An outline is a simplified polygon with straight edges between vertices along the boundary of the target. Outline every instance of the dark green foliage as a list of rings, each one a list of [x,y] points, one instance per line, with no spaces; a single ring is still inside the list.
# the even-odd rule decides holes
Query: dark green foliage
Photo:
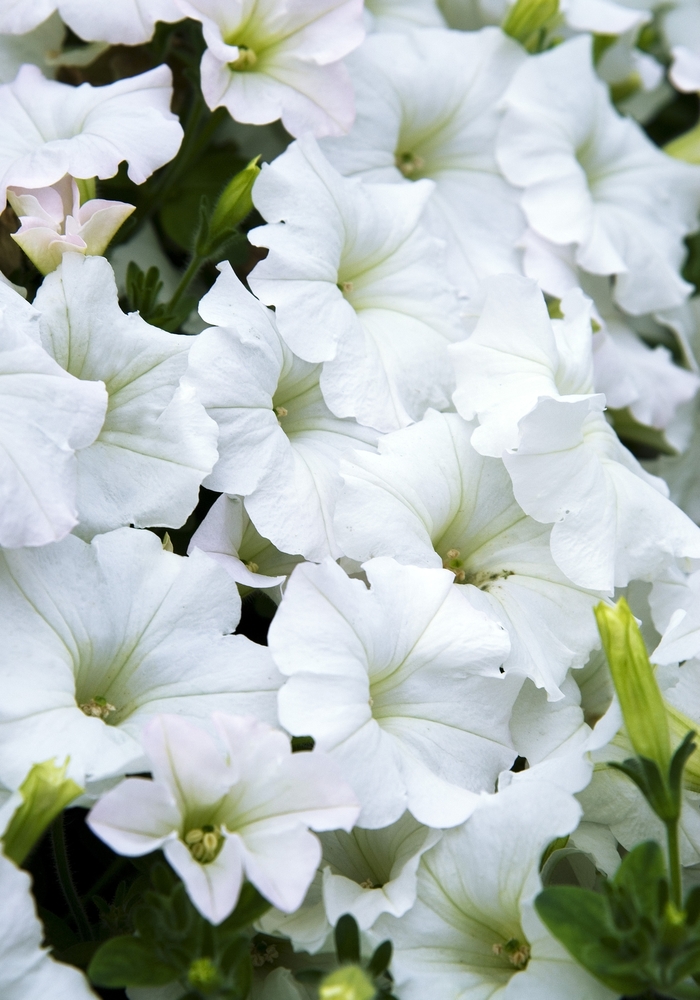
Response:
[[[132,911],[133,933],[111,938],[98,948],[88,967],[88,974],[95,985],[108,987],[155,986],[177,981],[195,997],[211,997],[217,1000],[244,1000],[250,989],[253,973],[250,926],[270,907],[267,901],[248,882],[244,885],[237,907],[229,917],[218,926],[212,926],[190,902],[184,887],[162,863],[156,863],[151,872],[152,889],[145,892]]]

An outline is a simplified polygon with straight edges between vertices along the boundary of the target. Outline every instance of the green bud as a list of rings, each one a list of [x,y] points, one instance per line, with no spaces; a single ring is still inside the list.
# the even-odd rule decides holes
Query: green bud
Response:
[[[626,600],[622,597],[614,608],[600,602],[594,610],[630,741],[636,754],[658,763],[663,775],[667,774],[671,758],[671,745],[667,711],[647,653],[643,638]]]
[[[62,767],[57,767],[52,759],[33,766],[19,790],[23,800],[14,813],[3,836],[4,853],[18,865],[22,863],[48,827],[67,805],[85,791],[71,779],[66,777],[67,759]]]
[[[327,976],[321,983],[319,989],[319,1000],[373,1000],[376,994],[376,988],[363,970],[358,965],[346,965]]]
[[[256,156],[246,167],[231,179],[220,196],[214,208],[210,221],[210,235],[213,240],[218,240],[230,233],[242,222],[253,209],[252,192],[253,185],[260,172],[258,164],[260,157]]]
[[[188,971],[188,981],[189,985],[206,993],[212,991],[221,985],[221,978],[216,967],[210,958],[206,957],[202,957],[193,961]]]
[[[700,122],[695,127],[670,142],[663,147],[665,153],[675,158],[691,163],[696,164],[700,163]]]
[[[94,177],[86,179],[74,178],[80,195],[80,201],[81,205],[85,204],[88,201],[96,198],[96,179]]]
[[[508,12],[502,24],[503,32],[518,41],[530,52],[535,52],[541,49],[543,40],[548,28],[555,24],[559,14],[559,5],[558,0],[517,0]]]

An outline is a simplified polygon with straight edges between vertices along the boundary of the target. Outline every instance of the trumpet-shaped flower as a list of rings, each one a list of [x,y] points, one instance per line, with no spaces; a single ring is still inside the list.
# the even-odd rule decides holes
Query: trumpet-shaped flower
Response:
[[[283,6],[270,0],[255,3],[250,0],[176,0],[183,14],[201,21],[207,47],[201,63],[201,91],[211,109],[224,105],[236,121],[260,125],[279,119],[290,134],[341,135],[349,130],[354,117],[352,86],[346,70],[340,60],[361,43],[364,36],[361,0],[321,0],[311,4],[302,0],[288,0]]]
[[[174,0],[122,0],[118,3],[112,3],[107,0],[32,0],[31,4],[23,0],[0,0],[0,33],[23,34],[35,28],[57,10],[63,21],[81,38],[87,41],[103,41],[112,44],[136,45],[148,41],[152,37],[157,21],[173,22],[181,19],[183,15]]]
[[[77,524],[77,467],[76,450],[91,445],[99,433],[105,415],[107,400],[104,385],[98,381],[81,381],[63,370],[39,344],[39,313],[8,286],[0,283],[0,545],[10,548],[45,544],[60,539]]]
[[[338,565],[328,560],[319,566],[305,564],[294,570],[267,639],[278,669],[290,678],[279,693],[279,720],[292,734],[309,735],[338,762],[363,806],[358,822],[369,829],[391,825],[408,809],[418,821],[437,828],[461,823],[473,809],[480,791],[493,788],[499,771],[511,765],[515,757],[507,727],[511,708],[523,679],[499,676],[499,667],[510,651],[507,635],[501,624],[472,606],[466,593],[452,586],[453,575],[442,570],[402,566],[383,557],[363,564],[371,590],[360,580],[350,579]]]
[[[700,557],[700,531],[669,499],[664,482],[647,474],[618,438],[604,417],[605,397],[594,392],[590,304],[577,290],[563,299],[564,321],[550,321],[542,295],[533,282],[513,276],[491,279],[485,307],[469,341],[453,350],[459,384],[454,403],[466,419],[478,414],[481,424],[473,439],[474,446],[484,455],[501,456],[513,482],[514,495],[524,511],[543,523],[554,523],[550,539],[554,561],[570,579],[581,586],[609,591],[636,578],[648,578],[677,556]]]
[[[45,79],[37,67],[28,64],[22,66],[14,82],[0,86],[0,103],[3,108],[3,129],[0,138],[0,207],[4,208],[7,187],[42,188],[55,184],[67,174],[79,178],[114,177],[121,161],[128,161],[128,177],[137,184],[143,183],[153,172],[177,154],[183,135],[178,119],[170,110],[172,75],[168,66],[160,66],[144,74],[124,79],[103,87],[93,87],[87,83],[74,87]]]
[[[342,484],[337,468],[342,454],[353,448],[374,448],[378,434],[352,419],[337,419],[325,404],[319,382],[322,367],[297,358],[279,337],[273,313],[254,298],[242,285],[228,263],[224,265],[214,288],[201,300],[200,315],[213,326],[198,336],[190,351],[187,381],[219,426],[219,460],[204,485],[212,489],[244,496],[245,509],[259,533],[284,552],[299,553],[312,560],[342,554],[332,534],[332,523],[335,500]]]
[[[185,371],[192,337],[173,335],[149,326],[137,313],[125,315],[119,307],[113,271],[105,258],[66,254],[61,267],[46,278],[34,301],[41,315],[40,324],[42,344],[62,368],[81,379],[100,380],[107,386],[108,404],[104,422],[95,442],[77,453],[79,532],[85,538],[126,524],[181,526],[196,504],[200,485],[215,463],[217,428],[189,387],[178,384]]]
[[[435,181],[435,191],[426,205],[422,222],[434,235],[446,241],[448,272],[453,283],[471,296],[485,276],[505,272],[521,272],[517,242],[526,225],[519,203],[520,192],[505,180],[495,160],[496,135],[503,115],[498,102],[519,65],[527,58],[523,48],[494,27],[478,33],[426,30],[409,34],[371,37],[347,62],[356,88],[357,117],[351,133],[342,139],[324,140],[321,148],[341,173],[368,181],[409,183],[425,177]]]
[[[91,199],[81,206],[78,185],[67,175],[55,185],[41,189],[9,188],[7,194],[9,202],[21,221],[21,228],[11,235],[42,273],[46,274],[58,267],[65,252],[77,252],[86,255],[102,255],[116,232],[134,210],[134,206],[120,202]]]
[[[186,559],[165,551],[154,533],[125,528],[96,538],[90,545],[73,536],[48,547],[3,552],[0,562],[0,630],[4,638],[0,671],[3,695],[0,711],[0,780],[15,788],[32,764],[56,757],[61,761],[70,756],[71,775],[81,784],[144,768],[140,734],[143,723],[155,713],[167,711],[201,718],[216,709],[253,713],[275,721],[275,692],[281,681],[266,649],[232,633],[240,617],[240,600],[235,585],[221,568],[200,552]]]
[[[571,795],[546,782],[516,783],[498,794],[486,797],[463,826],[445,832],[436,846],[423,855],[418,873],[418,897],[415,905],[401,920],[384,915],[375,926],[376,933],[393,939],[394,949],[392,972],[396,980],[396,993],[406,1000],[424,1000],[426,995],[495,1000],[528,1000],[535,997],[551,1000],[612,1000],[616,995],[588,974],[546,930],[535,913],[533,902],[542,887],[539,872],[543,851],[554,839],[571,833],[578,823],[580,808]]]
[[[388,827],[372,830],[355,827],[349,834],[342,831],[327,832],[320,835],[323,853],[319,871],[301,908],[291,916],[272,909],[260,920],[260,929],[267,933],[288,936],[297,949],[314,952],[322,948],[342,914],[349,913],[354,917],[361,930],[370,930],[382,913],[389,913],[399,918],[412,907],[416,900],[417,870],[422,855],[437,843],[442,833],[420,825],[408,812]]]
[[[581,36],[528,60],[517,72],[504,99],[507,109],[501,128],[497,149],[497,159],[509,182],[523,188],[522,205],[531,227],[540,235],[558,245],[574,244],[577,265],[592,274],[615,275],[615,299],[622,308],[636,315],[681,305],[692,288],[678,274],[685,256],[684,236],[696,229],[700,194],[700,169],[673,159],[656,148],[632,119],[620,117],[611,104],[605,84],[594,74],[590,36]]]
[[[300,556],[280,552],[270,541],[259,534],[247,513],[241,497],[223,495],[217,499],[192,537],[188,552],[200,549],[221,565],[236,582],[246,589],[274,589],[273,599],[278,600],[279,587],[297,564],[302,561]]]
[[[590,651],[599,643],[592,610],[601,595],[575,586],[556,566],[549,551],[550,529],[527,517],[515,501],[507,473],[501,461],[482,457],[470,444],[474,427],[455,414],[428,413],[422,422],[381,439],[378,456],[358,454],[340,467],[346,484],[337,504],[336,533],[348,556],[360,560],[388,554],[402,562],[422,566],[444,566],[453,572],[457,583],[464,584],[473,603],[495,615],[508,629],[512,647],[504,669],[529,676],[553,698],[562,697],[559,688],[569,668],[583,666]]]
[[[106,794],[89,813],[88,824],[115,852],[136,857],[160,849],[184,882],[193,903],[210,922],[218,925],[234,909],[245,876],[270,902],[287,913],[300,906],[321,857],[320,843],[310,830],[351,829],[359,811],[355,796],[326,756],[318,752],[293,754],[286,735],[253,717],[213,714],[221,746],[199,727],[170,715],[158,716],[144,731],[143,738],[154,780],[128,779]]]
[[[95,996],[81,972],[75,967],[56,962],[42,945],[44,934],[43,928],[37,917],[35,905],[30,890],[30,877],[0,853],[0,888],[3,900],[2,916],[0,920],[0,994],[4,1000],[44,1000],[49,996],[54,1000],[95,1000]]]
[[[262,301],[275,306],[278,331],[293,352],[310,363],[324,362],[320,385],[329,408],[339,417],[354,417],[360,422],[386,432],[419,419],[427,407],[446,408],[453,379],[445,345],[463,336],[456,293],[447,280],[442,265],[443,245],[418,223],[434,185],[426,180],[411,185],[365,184],[356,178],[343,178],[331,166],[312,140],[297,142],[262,172],[253,190],[253,201],[270,224],[248,234],[254,245],[268,247],[270,252],[251,273],[249,285]]]

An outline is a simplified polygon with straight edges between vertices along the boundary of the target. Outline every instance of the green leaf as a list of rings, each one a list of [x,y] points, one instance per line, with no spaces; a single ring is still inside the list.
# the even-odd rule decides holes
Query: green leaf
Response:
[[[191,249],[199,220],[199,213],[202,196],[206,196],[211,203],[215,202],[235,172],[245,167],[245,161],[238,156],[232,147],[218,147],[207,150],[204,155],[194,162],[183,178],[175,184],[159,214],[159,220],[163,230],[170,239],[183,249],[187,250]]]
[[[659,882],[666,882],[666,865],[661,847],[654,841],[647,841],[637,845],[624,858],[612,881],[613,885],[626,891],[633,903],[636,912],[647,917],[655,922],[661,915],[659,911]]]
[[[115,988],[136,986],[143,987],[166,985],[177,978],[177,970],[157,959],[150,947],[140,939],[132,936],[122,936],[110,939],[101,946],[88,966],[88,975],[92,982],[99,986]]]
[[[610,919],[610,912],[605,898],[591,891],[570,886],[552,886],[544,890],[534,901],[537,913],[550,931],[580,964],[607,986],[621,994],[635,996],[649,988],[652,984],[634,955],[620,957],[622,943]]]
[[[345,914],[339,918],[335,928],[335,939],[338,961],[342,963],[360,963],[360,947],[358,926],[354,918],[349,914]]]

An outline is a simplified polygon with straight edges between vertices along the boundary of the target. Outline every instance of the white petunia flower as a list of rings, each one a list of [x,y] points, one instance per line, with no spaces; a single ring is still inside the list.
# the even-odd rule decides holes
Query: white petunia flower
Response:
[[[696,523],[700,522],[700,401],[696,400],[691,412],[691,437],[686,449],[682,454],[670,456],[662,455],[657,459],[643,463],[649,472],[661,477],[668,486],[671,498]]]
[[[0,104],[3,109],[3,129],[0,138],[0,207],[4,207],[7,187],[44,188],[54,184],[67,174],[79,178],[114,177],[121,162],[128,161],[128,177],[140,185],[157,169],[176,155],[182,141],[183,131],[176,116],[169,110],[172,93],[172,73],[165,64],[140,75],[120,80],[107,86],[93,87],[87,83],[74,87],[45,79],[37,67],[27,64],[22,67],[14,82],[0,86]]]
[[[5,917],[0,917],[0,994],[4,1000],[58,1000],[95,1000],[95,996],[82,973],[74,967],[54,961],[48,950],[42,947],[44,932],[36,913],[35,904],[30,891],[31,881],[28,874],[15,866],[13,862],[0,853],[0,891],[3,900],[2,913]]]
[[[326,406],[319,383],[322,367],[296,358],[277,333],[274,314],[247,292],[227,262],[215,285],[199,305],[200,316],[212,326],[197,337],[190,351],[186,385],[191,386],[219,427],[219,460],[204,484],[211,489],[244,496],[245,509],[259,533],[284,552],[299,553],[312,560],[343,554],[333,538],[332,523],[335,499],[342,485],[338,470],[341,455],[352,448],[374,448],[378,434],[350,419],[337,419]]]
[[[409,32],[417,28],[445,27],[445,20],[435,0],[365,0],[365,16],[369,31],[386,33],[403,32]]]
[[[324,362],[320,385],[329,408],[338,416],[350,417],[382,431],[395,429],[421,417],[427,407],[446,408],[453,379],[445,345],[464,336],[455,291],[445,277],[442,263],[443,245],[420,226],[418,221],[434,186],[426,180],[410,185],[362,183],[359,179],[340,177],[312,140],[296,142],[271,165],[265,166],[252,191],[255,205],[270,224],[249,232],[250,241],[271,251],[251,272],[249,285],[262,301],[275,306],[278,331],[293,352],[310,363]]]
[[[106,794],[90,812],[87,823],[115,852],[135,857],[160,849],[184,882],[193,903],[210,922],[219,925],[234,909],[245,876],[271,904],[288,913],[300,906],[322,855],[318,839],[308,830],[351,829],[359,811],[354,795],[326,756],[318,752],[292,754],[289,739],[283,733],[252,717],[226,715],[217,711],[213,716],[223,749],[202,729],[175,716],[161,715],[151,722],[142,735],[154,781],[128,779]]]
[[[481,425],[472,438],[474,446],[484,455],[502,456],[512,480],[515,497],[524,511],[542,523],[554,523],[551,535],[552,556],[562,571],[578,585],[605,591],[654,574],[675,557],[700,557],[700,531],[669,499],[664,482],[647,474],[620,441],[604,417],[605,397],[594,392],[590,303],[576,290],[563,299],[564,320],[551,322],[541,293],[532,281],[512,276],[490,279],[486,303],[470,340],[453,349],[458,385],[454,403],[466,419],[478,414]]]
[[[182,13],[201,22],[207,47],[201,62],[201,91],[210,108],[224,106],[236,121],[260,125],[280,119],[289,134],[341,135],[349,130],[354,117],[352,86],[346,70],[340,60],[361,43],[364,36],[361,0],[290,0],[282,5],[271,0],[177,0]]]
[[[515,246],[526,225],[519,203],[520,192],[504,179],[495,159],[496,134],[503,115],[498,103],[519,65],[527,58],[523,48],[496,28],[470,34],[440,30],[425,30],[403,35],[372,36],[347,62],[356,88],[357,119],[348,137],[324,141],[320,146],[340,173],[376,183],[405,183],[428,177],[436,183],[435,191],[427,203],[422,220],[428,229],[446,242],[448,272],[453,284],[472,296],[483,277],[503,272],[521,272],[520,255]]]
[[[346,486],[339,498],[336,519],[337,535],[347,554],[359,561],[384,554],[418,566],[444,566],[452,570],[458,583],[465,584],[472,601],[498,618],[510,632],[511,651],[504,668],[529,676],[553,698],[560,697],[559,687],[571,667],[584,666],[590,650],[600,644],[592,609],[602,595],[574,586],[554,564],[549,549],[550,529],[527,517],[515,501],[508,475],[501,461],[481,457],[470,442],[474,427],[456,415],[428,413],[422,422],[380,440],[378,456],[358,454],[340,467]]]
[[[694,328],[691,305],[683,305],[679,316],[677,310],[660,313],[655,316],[631,317],[615,305],[610,279],[588,274],[577,267],[573,247],[558,247],[528,230],[523,239],[525,274],[538,282],[544,292],[560,300],[573,289],[580,288],[593,300],[592,319],[599,328],[593,339],[594,391],[605,393],[607,404],[615,409],[628,408],[638,422],[667,432],[667,439],[675,448],[687,445],[687,433],[678,408],[694,397],[698,384],[697,375],[675,364],[669,351],[661,344],[649,345],[668,336],[670,327],[687,362],[696,367],[684,327]]]
[[[370,930],[382,913],[389,913],[399,918],[412,907],[416,899],[417,870],[422,855],[440,840],[441,832],[421,825],[408,812],[388,827],[372,830],[355,827],[349,834],[342,831],[322,833],[320,837],[323,853],[319,871],[302,907],[291,916],[272,909],[258,923],[264,933],[288,936],[297,950],[316,952],[324,946],[341,916],[346,913],[352,914],[362,931]]]
[[[517,676],[500,677],[498,668],[510,651],[506,632],[495,620],[472,606],[465,591],[454,587],[452,574],[441,570],[402,566],[384,557],[363,564],[371,590],[360,580],[350,579],[340,567],[329,560],[318,566],[307,564],[295,568],[269,632],[268,643],[278,669],[290,678],[279,692],[279,719],[292,734],[309,735],[338,762],[361,802],[360,826],[374,829],[392,824],[408,809],[421,822],[437,828],[461,823],[475,806],[480,790],[493,789],[499,771],[511,765],[515,757],[508,728],[511,707],[523,680]]]
[[[542,853],[553,840],[574,831],[581,812],[574,798],[554,785],[534,781],[514,785],[480,801],[479,806],[463,826],[446,832],[436,846],[422,857],[418,873],[418,898],[414,907],[399,920],[384,915],[375,926],[376,933],[391,938],[395,947],[391,971],[396,980],[396,992],[404,1000],[423,1000],[427,996],[470,998],[479,1000],[531,1000],[536,997],[551,1000],[613,1000],[617,995],[589,975],[549,933],[536,915],[533,902],[542,887],[539,872]]]
[[[557,245],[575,244],[576,263],[587,272],[615,276],[615,299],[621,307],[636,315],[681,305],[691,288],[678,274],[686,253],[683,238],[698,227],[697,215],[700,204],[700,169],[672,159],[654,146],[635,122],[619,116],[611,104],[606,86],[596,77],[592,62],[590,36],[581,36],[528,60],[516,74],[504,99],[507,107],[497,147],[497,159],[509,182],[524,189],[521,203],[532,229]]]
[[[61,538],[77,524],[77,463],[75,451],[93,444],[104,421],[107,399],[104,385],[98,381],[82,381],[65,372],[40,345],[37,311],[8,286],[0,283],[0,545],[11,548],[46,544]]]
[[[54,13],[32,30],[19,35],[0,33],[0,83],[8,83],[14,80],[21,66],[26,63],[38,65],[47,76],[51,76],[53,71],[46,62],[60,50],[65,36],[65,26],[58,15]],[[30,11],[36,7],[40,7],[40,3],[32,4],[21,3],[17,5],[24,11]],[[3,6],[0,2],[0,12]],[[0,25],[2,17],[0,13]]]
[[[61,267],[46,278],[34,302],[41,315],[40,325],[42,344],[60,366],[81,379],[103,381],[108,389],[107,413],[96,441],[78,453],[78,508],[80,525],[76,532],[85,538],[129,523],[141,527],[153,525],[181,526],[197,503],[199,486],[215,464],[217,428],[188,386],[178,384],[187,367],[187,355],[194,338],[168,333],[148,325],[136,312],[126,316],[119,307],[114,274],[105,258],[66,254]]]
[[[673,46],[672,53],[673,61],[669,74],[671,81],[677,89],[686,92],[700,92],[700,53],[693,50],[683,45]]]
[[[296,565],[302,561],[302,557],[281,552],[267,539],[259,534],[246,512],[242,497],[222,495],[217,499],[192,537],[188,551],[190,555],[196,548],[206,552],[208,556],[218,562],[243,589],[242,594],[251,589],[272,590],[271,596],[277,603],[281,597],[279,588]]]
[[[21,222],[21,228],[11,235],[41,272],[45,275],[60,266],[64,252],[76,252],[85,255],[102,255],[117,231],[134,210],[134,206],[120,202],[91,199],[81,205],[78,187],[75,181],[67,175],[54,185],[39,189],[8,188],[8,200]]]
[[[135,45],[148,41],[152,37],[157,21],[177,22],[183,16],[174,0],[121,0],[117,4],[106,0],[6,0],[0,0],[0,33],[23,34],[35,28],[55,11],[59,12],[64,22],[81,38],[87,41],[104,41],[113,44]]]
[[[55,757],[61,760],[70,755],[72,776],[81,784],[144,768],[139,738],[143,722],[163,710],[201,718],[216,709],[253,713],[275,721],[275,693],[281,680],[266,649],[232,633],[240,617],[240,600],[235,585],[220,567],[200,552],[186,559],[164,551],[156,535],[127,528],[96,537],[90,545],[73,536],[48,547],[3,552],[0,561],[0,630],[4,639],[0,669],[3,697],[0,707],[0,779],[14,788],[32,764]]]

